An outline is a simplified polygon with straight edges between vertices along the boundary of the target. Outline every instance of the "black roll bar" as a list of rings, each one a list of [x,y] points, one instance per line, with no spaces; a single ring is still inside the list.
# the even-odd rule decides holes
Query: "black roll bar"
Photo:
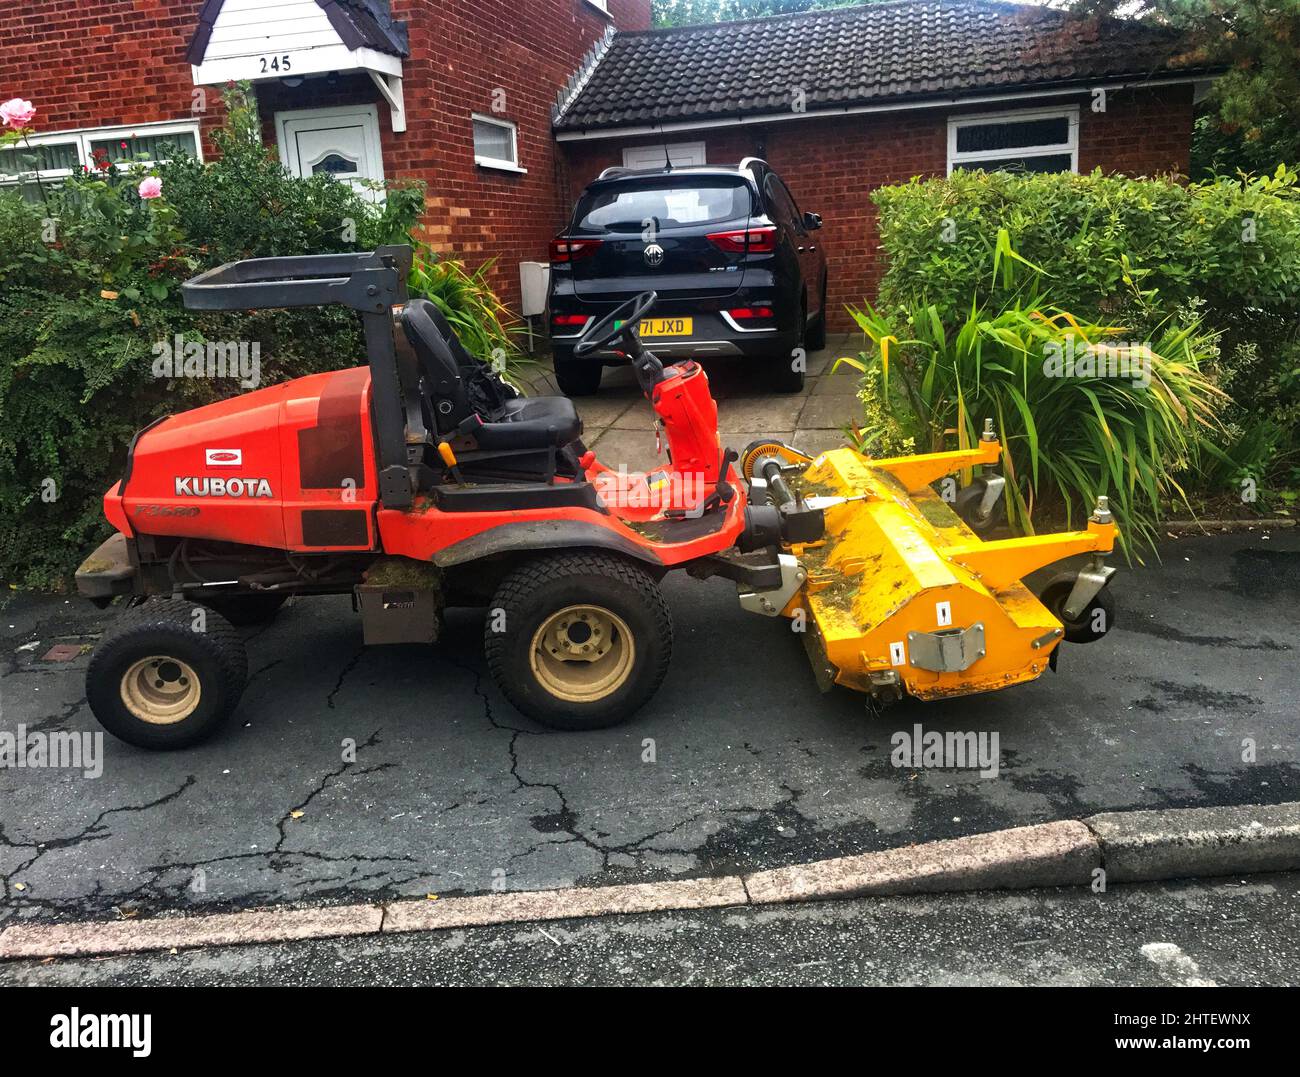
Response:
[[[408,300],[407,282],[414,254],[408,245],[390,245],[368,252],[250,259],[227,263],[187,280],[181,288],[184,305],[192,310],[243,310],[293,308],[339,304],[361,312],[371,378],[380,497],[385,508],[406,509],[413,503],[414,473],[407,461],[404,411],[396,361],[391,308]]]

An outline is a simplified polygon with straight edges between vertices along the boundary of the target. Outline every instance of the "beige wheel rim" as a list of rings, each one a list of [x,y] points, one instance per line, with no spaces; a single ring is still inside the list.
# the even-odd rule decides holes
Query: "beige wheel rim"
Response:
[[[626,622],[606,608],[589,605],[572,605],[561,610],[544,620],[534,635],[530,652],[531,668],[536,679],[549,693],[568,702],[587,703],[603,699],[619,689],[629,679],[635,660],[635,642]]]
[[[152,655],[136,662],[124,673],[120,688],[122,702],[133,716],[149,724],[166,725],[177,723],[189,717],[198,706],[201,698],[201,685],[192,667],[180,659],[161,655]]]

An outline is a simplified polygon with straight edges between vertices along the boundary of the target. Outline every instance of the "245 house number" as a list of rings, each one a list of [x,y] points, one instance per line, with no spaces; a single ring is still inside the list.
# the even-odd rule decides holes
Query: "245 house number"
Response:
[[[278,73],[289,72],[292,68],[290,54],[269,57],[265,56],[260,57],[260,69],[262,73],[274,72]]]

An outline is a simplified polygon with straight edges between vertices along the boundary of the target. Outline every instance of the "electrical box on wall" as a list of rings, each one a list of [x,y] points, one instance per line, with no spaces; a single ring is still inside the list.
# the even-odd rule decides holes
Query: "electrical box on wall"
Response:
[[[549,282],[550,263],[538,262],[520,262],[521,315],[528,317],[544,314]]]

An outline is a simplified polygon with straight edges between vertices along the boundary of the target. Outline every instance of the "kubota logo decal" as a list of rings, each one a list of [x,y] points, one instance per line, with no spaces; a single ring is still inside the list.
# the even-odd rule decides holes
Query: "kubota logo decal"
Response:
[[[205,450],[205,465],[210,466],[242,466],[242,449],[233,449],[211,448]]]
[[[273,494],[268,480],[264,478],[242,478],[176,477],[175,482],[175,492],[177,496],[205,497],[258,498],[272,498]]]

